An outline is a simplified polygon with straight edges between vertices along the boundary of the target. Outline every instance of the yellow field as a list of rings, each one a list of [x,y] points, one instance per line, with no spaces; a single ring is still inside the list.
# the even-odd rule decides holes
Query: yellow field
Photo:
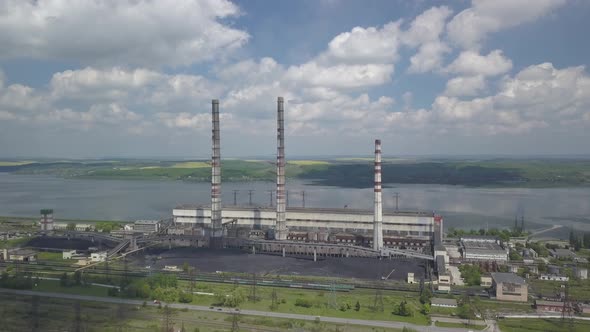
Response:
[[[341,161],[370,161],[374,159],[375,158],[365,157],[353,157],[349,158],[337,158],[334,160]]]
[[[33,161],[0,161],[0,166],[19,166],[33,163]]]
[[[326,165],[330,164],[330,163],[326,161],[310,160],[293,160],[295,161],[290,161],[287,163],[301,166],[318,165]]]
[[[210,165],[208,163],[204,162],[181,162],[183,163],[178,163],[172,166],[172,168],[201,168],[210,167]]]

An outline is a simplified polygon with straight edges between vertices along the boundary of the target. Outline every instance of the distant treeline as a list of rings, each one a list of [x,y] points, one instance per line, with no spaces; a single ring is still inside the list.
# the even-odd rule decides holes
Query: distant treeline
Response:
[[[437,160],[418,162],[395,162],[387,161],[382,164],[382,183],[459,185],[470,186],[525,186],[529,187],[582,186],[590,186],[590,160],[518,160],[500,159],[496,160],[461,161],[457,160]],[[198,182],[210,181],[211,172],[208,160],[192,161],[124,160],[110,161],[88,161],[30,162],[19,165],[0,162],[0,172],[10,172],[20,174],[47,174],[63,177],[72,177],[118,179],[165,179]],[[357,188],[368,188],[373,186],[373,164],[371,160],[353,161],[311,161],[288,162],[286,169],[286,177],[313,180],[318,184],[333,186]],[[222,160],[222,181],[276,181],[276,166],[274,162],[262,160],[232,160]]]
[[[382,183],[428,184],[440,184],[474,186],[496,185],[526,181],[517,170],[502,168],[475,166],[460,166],[444,163],[414,163],[410,164],[382,164]],[[334,164],[327,169],[315,170],[301,174],[300,178],[314,179],[319,184],[324,185],[363,188],[372,187],[374,179],[373,166],[369,164]]]

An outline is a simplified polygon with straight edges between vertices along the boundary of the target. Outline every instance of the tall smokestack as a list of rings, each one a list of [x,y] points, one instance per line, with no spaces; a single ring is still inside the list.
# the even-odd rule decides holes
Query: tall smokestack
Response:
[[[375,152],[374,175],[374,218],[373,241],[373,248],[376,250],[380,250],[383,246],[382,218],[382,199],[381,176],[381,142],[378,138],[375,142]]]
[[[219,101],[215,99],[212,102],[212,167],[211,190],[211,239],[212,237],[211,246],[219,246],[219,240],[222,236],[221,200],[221,176],[220,153],[220,136],[219,113]]]
[[[279,240],[284,240],[287,238],[286,215],[285,179],[285,157],[284,134],[284,101],[282,97],[278,97],[277,104],[277,178],[276,201],[276,227],[275,238]]]

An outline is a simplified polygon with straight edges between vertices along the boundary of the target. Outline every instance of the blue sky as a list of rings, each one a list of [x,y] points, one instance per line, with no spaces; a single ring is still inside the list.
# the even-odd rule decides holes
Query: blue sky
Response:
[[[371,154],[373,140],[381,137],[386,155],[547,154],[590,154],[590,77],[587,69],[590,47],[587,37],[590,3],[583,1],[545,0],[403,1],[191,1],[42,1],[32,2],[7,0],[0,3],[0,120],[0,157],[27,157],[34,156],[70,158],[113,156],[125,157],[147,156],[205,158],[210,154],[210,99],[221,100],[223,156],[272,156],[275,152],[275,111],[277,95],[286,97],[287,153],[291,155],[322,156]]]

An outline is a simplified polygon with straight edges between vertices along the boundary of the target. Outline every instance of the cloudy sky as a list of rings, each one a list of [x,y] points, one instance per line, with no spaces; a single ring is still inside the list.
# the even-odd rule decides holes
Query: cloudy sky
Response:
[[[374,138],[381,138],[386,155],[545,154],[590,154],[590,75],[587,66],[590,59],[590,2],[582,0],[362,1],[329,0],[289,1],[164,0],[154,1],[0,0],[0,157],[139,157],[144,156],[206,158],[210,153],[210,99],[220,99],[223,156],[272,156],[276,150],[276,97],[282,95],[286,99],[287,154],[300,156],[371,155]]]

